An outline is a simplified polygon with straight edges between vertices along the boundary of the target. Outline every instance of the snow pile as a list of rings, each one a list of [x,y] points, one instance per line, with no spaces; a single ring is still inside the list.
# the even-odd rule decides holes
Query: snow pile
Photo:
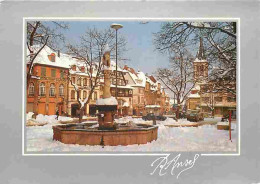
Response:
[[[57,123],[59,121],[55,118],[58,116],[54,115],[46,115],[38,114],[36,117],[36,121],[40,123],[44,123],[53,124]]]
[[[70,117],[60,116],[58,117],[58,121],[62,121],[60,122],[67,121],[73,121],[73,118]]]
[[[115,97],[111,96],[110,98],[104,98],[106,99],[101,98],[96,101],[96,105],[118,105],[118,103]]]
[[[57,117],[56,115],[44,115],[40,114],[36,116],[36,122],[41,123],[53,124],[57,124],[61,122],[68,121],[73,121],[73,118],[69,117],[61,116],[58,117],[58,120],[56,119]]]
[[[32,117],[34,113],[32,112],[28,112],[26,116],[27,121],[28,120],[33,118]]]
[[[172,118],[168,118],[164,121],[160,121],[159,123],[165,125],[180,124],[184,124],[182,125],[187,124],[194,124],[194,123],[189,121],[186,119],[179,119],[178,122],[174,119]]]
[[[218,122],[217,125],[220,125],[229,126],[229,122]]]
[[[148,124],[153,121],[146,121],[141,118],[134,118],[130,116],[126,116],[128,117],[123,117],[119,119],[115,119],[115,122],[119,124],[121,123],[125,123],[132,122],[136,124]]]

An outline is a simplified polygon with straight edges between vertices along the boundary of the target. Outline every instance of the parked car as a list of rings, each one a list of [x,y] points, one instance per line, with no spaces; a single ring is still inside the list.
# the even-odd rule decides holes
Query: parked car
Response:
[[[187,118],[186,117],[186,116],[185,112],[179,112],[179,119]],[[176,119],[177,118],[177,114],[175,114]]]
[[[146,121],[149,120],[153,120],[155,117],[155,120],[163,121],[167,119],[165,116],[160,116],[162,115],[156,116],[152,113],[148,113],[147,115],[142,117],[142,119]]]
[[[187,114],[187,120],[190,121],[196,121],[194,122],[203,121],[204,120],[203,113],[199,112],[189,112],[191,113]]]

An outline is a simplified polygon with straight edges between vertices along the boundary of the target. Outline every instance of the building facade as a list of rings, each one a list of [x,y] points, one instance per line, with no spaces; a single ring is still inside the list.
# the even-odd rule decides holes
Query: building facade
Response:
[[[58,53],[46,46],[44,48],[35,59],[31,78],[27,89],[27,112],[34,112],[35,114],[54,115],[58,110],[60,115],[67,115],[73,117],[79,117],[79,104],[77,100],[77,92],[72,84],[77,84],[79,90],[79,94],[82,100],[88,97],[90,92],[90,85],[91,81],[88,73],[88,69],[82,64],[82,62],[66,54]],[[117,81],[116,79],[115,62],[111,60],[111,68],[112,72],[111,77],[111,95],[117,97],[118,103],[118,116],[124,116],[131,115],[140,116],[145,115],[150,112],[157,114],[166,114],[171,108],[170,103],[170,99],[161,86],[161,85],[153,76],[149,76],[140,71],[136,72],[133,68],[126,66],[122,68],[118,67],[117,76]],[[95,116],[97,112],[96,101],[98,98],[102,98],[103,88],[102,90],[103,78],[98,79],[100,83],[95,89],[84,111],[84,115],[89,116]],[[93,75],[95,75],[95,71],[93,69]]]
[[[65,59],[64,63],[60,62],[66,57],[63,55],[59,55],[47,47],[45,47],[39,55],[34,62],[34,66],[32,69],[32,75],[28,82],[27,91],[27,101],[26,106],[27,104],[26,111],[29,112],[34,112],[35,114],[54,115],[58,111],[60,115],[64,114],[67,112],[68,82],[67,78],[68,72],[68,66]],[[27,70],[28,72],[30,62],[27,65]]]
[[[187,106],[188,110],[199,110],[203,113],[205,117],[210,116],[220,116],[227,115],[230,110],[232,111],[233,115],[235,115],[236,103],[236,96],[229,92],[225,91],[220,91],[214,90],[217,84],[213,81],[208,79],[208,63],[205,57],[202,39],[201,38],[199,50],[195,60],[193,63],[194,69],[194,79],[196,83],[195,87],[191,91],[187,100]]]

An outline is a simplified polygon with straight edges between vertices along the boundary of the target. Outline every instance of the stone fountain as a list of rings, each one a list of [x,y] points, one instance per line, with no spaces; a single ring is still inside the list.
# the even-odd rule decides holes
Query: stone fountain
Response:
[[[92,145],[112,146],[123,145],[141,144],[145,144],[152,141],[157,139],[158,129],[159,127],[145,124],[135,124],[131,122],[127,122],[123,124],[116,125],[114,121],[114,116],[116,112],[118,103],[115,97],[111,96],[110,89],[110,78],[111,74],[110,59],[110,51],[107,45],[103,57],[104,79],[103,98],[97,100],[96,103],[98,110],[98,122],[94,123],[90,123],[70,124],[53,126],[53,139],[61,142],[67,144]]]

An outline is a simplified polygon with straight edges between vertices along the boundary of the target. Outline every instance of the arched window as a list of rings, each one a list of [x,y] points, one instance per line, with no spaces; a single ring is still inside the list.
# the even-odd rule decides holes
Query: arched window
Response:
[[[49,96],[53,97],[54,95],[55,97],[55,85],[53,84],[50,85]]]
[[[94,100],[97,100],[97,92],[94,92]]]
[[[45,88],[45,83],[40,83],[39,95],[41,96],[45,96],[45,91],[46,93]]]
[[[64,85],[62,83],[59,87],[59,94],[60,96],[64,96]]]
[[[29,86],[29,96],[33,96],[34,94],[34,83],[30,83]]]
[[[84,78],[83,81],[83,85],[86,86],[87,86],[87,78]]]
[[[75,99],[75,90],[71,90],[71,99]]]
[[[81,86],[81,78],[78,78],[77,81],[77,85],[80,86]]]
[[[85,91],[83,91],[83,99],[86,99],[87,95],[87,92]]]

